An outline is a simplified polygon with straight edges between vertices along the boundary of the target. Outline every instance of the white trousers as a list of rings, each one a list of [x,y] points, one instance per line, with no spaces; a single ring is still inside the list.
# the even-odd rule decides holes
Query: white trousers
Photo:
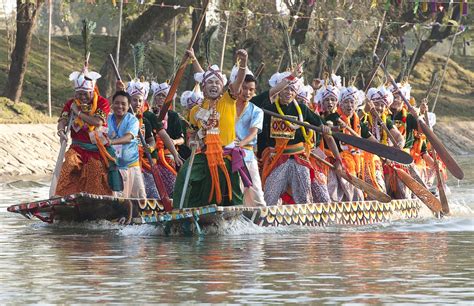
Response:
[[[114,197],[135,198],[146,198],[146,193],[143,175],[139,166],[134,166],[136,167],[131,167],[127,169],[121,169],[119,170],[123,180],[124,189],[120,192],[114,192]]]
[[[254,157],[251,161],[245,161],[248,170],[252,181],[252,186],[244,189],[243,184],[241,180],[241,187],[244,191],[243,198],[244,202],[244,206],[249,207],[266,206],[264,198],[264,193],[263,193],[261,180],[259,172],[258,163]]]

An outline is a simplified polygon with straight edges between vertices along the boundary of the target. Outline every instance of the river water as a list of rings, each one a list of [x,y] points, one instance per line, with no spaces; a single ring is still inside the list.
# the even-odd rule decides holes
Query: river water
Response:
[[[427,216],[415,221],[401,221],[389,224],[356,228],[306,228],[298,227],[261,229],[238,222],[215,233],[208,233],[203,237],[166,237],[153,226],[138,226],[120,227],[103,222],[82,224],[48,225],[7,212],[6,207],[15,203],[47,198],[48,184],[46,180],[26,180],[0,184],[0,303],[153,303],[199,302],[214,303],[309,303],[328,304],[367,303],[376,304],[423,303],[446,304],[451,303],[474,304],[474,157],[458,159],[467,176],[462,182],[448,181],[452,192],[449,198],[453,215],[440,220]]]

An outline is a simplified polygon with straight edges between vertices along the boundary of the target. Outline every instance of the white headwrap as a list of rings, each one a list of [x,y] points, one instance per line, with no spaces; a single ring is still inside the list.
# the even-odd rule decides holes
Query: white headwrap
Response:
[[[130,81],[127,86],[127,91],[130,96],[139,95],[141,95],[145,100],[148,96],[148,95],[150,88],[150,84],[147,82],[142,82],[138,79],[133,79],[135,80]]]
[[[229,79],[230,83],[232,83],[236,80],[239,69],[240,68],[236,65],[233,66]],[[247,67],[246,66],[245,75],[253,75],[252,71]]]
[[[372,101],[380,101],[384,103],[387,107],[389,107],[393,101],[393,95],[389,89],[382,85],[383,86],[381,86],[377,88],[370,88],[367,93],[367,98]]]
[[[181,96],[180,101],[182,106],[188,109],[190,109],[196,105],[199,105],[203,103],[204,97],[201,91],[200,90],[199,85],[196,85],[193,91],[186,91],[181,94]]]
[[[336,98],[338,101],[340,93],[338,88],[334,86],[330,85],[327,86],[323,85],[317,92],[315,98],[315,102],[318,103],[322,103],[323,100],[327,98],[332,97]]]
[[[284,72],[280,73],[278,72],[274,74],[273,74],[269,81],[269,86],[274,87],[287,78],[293,73],[289,72]],[[299,92],[300,89],[303,84],[302,83],[300,79],[296,78],[295,78],[289,83],[288,87],[292,88],[295,92]]]
[[[153,93],[153,97],[154,97],[160,94],[165,94],[163,95],[167,96],[171,87],[167,82],[166,82],[159,84],[158,83],[153,81],[151,84],[151,89]]]
[[[311,100],[312,96],[312,95],[314,92],[313,87],[309,85],[306,85],[302,86],[297,94],[297,98],[300,98],[304,100],[306,104],[309,104]]]
[[[399,83],[397,83],[397,87],[399,88],[401,93],[407,100],[408,102],[410,99],[411,85],[408,83],[404,83],[403,85]],[[392,93],[393,94],[395,94],[396,89],[392,84],[391,86],[390,84],[389,89]]]
[[[204,85],[208,79],[209,80],[215,78],[219,80],[225,85],[227,84],[227,79],[226,75],[221,72],[218,66],[219,65],[211,65],[208,70],[204,72],[199,72],[194,74],[194,80]]]
[[[73,81],[74,85],[75,91],[85,91],[90,92],[94,91],[94,89],[96,82],[101,76],[99,73],[93,71],[89,72],[88,73],[87,68],[84,72],[80,72],[76,71],[72,72],[69,76],[69,80]]]
[[[339,101],[341,102],[348,99],[354,99],[356,107],[358,107],[362,105],[364,101],[365,95],[363,91],[356,88],[357,87],[351,86],[347,86],[349,87],[342,87],[340,91],[339,97]]]

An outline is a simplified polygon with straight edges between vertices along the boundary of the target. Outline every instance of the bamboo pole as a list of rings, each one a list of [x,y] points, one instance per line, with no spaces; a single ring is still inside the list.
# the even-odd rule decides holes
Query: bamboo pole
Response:
[[[52,0],[49,0],[49,11],[48,32],[48,53],[47,68],[48,90],[47,88],[48,94],[48,109],[49,117],[52,117],[52,104],[51,93],[52,95],[51,88],[51,50],[52,24],[52,20],[53,4]]]
[[[120,0],[119,13],[119,24],[118,35],[117,44],[116,57],[116,61],[117,69],[119,66],[120,46],[121,40],[122,23],[123,13],[123,0]]]
[[[222,50],[221,51],[220,66],[219,66],[221,70],[223,69],[225,53],[226,43],[228,30],[230,15],[228,11],[225,11],[224,13],[226,17],[226,22],[224,35],[223,40]]]

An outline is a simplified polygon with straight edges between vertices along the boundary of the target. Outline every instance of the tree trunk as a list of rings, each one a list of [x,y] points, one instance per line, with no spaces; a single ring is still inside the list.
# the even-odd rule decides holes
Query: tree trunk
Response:
[[[17,7],[16,20],[17,30],[15,42],[15,46],[11,55],[11,63],[5,89],[4,90],[4,96],[15,102],[19,101],[21,97],[24,78],[27,69],[28,57],[31,46],[31,41],[34,27],[40,7],[43,3],[43,1],[28,1],[24,3],[22,0],[17,0]]]
[[[443,31],[441,31],[441,26],[438,24],[433,25],[433,26],[429,37],[421,42],[420,47],[418,52],[413,54],[410,58],[410,63],[413,56],[415,56],[413,64],[411,71],[413,71],[415,66],[416,66],[424,55],[434,46],[438,43],[441,42],[457,31],[457,26],[451,25],[447,25]],[[452,15],[450,16],[450,20],[454,20],[459,22],[461,15],[461,6],[458,4],[454,4]],[[444,10],[437,14],[435,22],[442,24],[443,20],[445,17],[445,10]]]
[[[130,45],[135,44],[146,39],[152,39],[152,35],[156,29],[161,27],[183,11],[165,8],[161,8],[159,4],[172,5],[189,6],[195,3],[195,0],[156,0],[154,6],[150,6],[146,11],[130,24],[126,28],[123,32],[120,50],[120,67],[126,67],[133,59],[131,55],[131,50]],[[102,76],[98,81],[98,85],[101,90],[102,95],[106,96],[110,96],[115,89],[115,75],[112,67],[108,61],[106,61],[101,68],[100,73]],[[112,53],[112,54],[116,54],[116,45]]]

